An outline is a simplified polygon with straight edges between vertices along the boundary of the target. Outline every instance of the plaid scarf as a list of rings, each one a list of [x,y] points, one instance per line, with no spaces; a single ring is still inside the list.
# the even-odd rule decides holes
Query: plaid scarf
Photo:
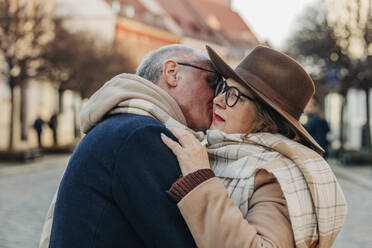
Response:
[[[245,136],[241,134],[226,134],[218,130],[210,130],[207,135],[208,143],[208,150],[211,166],[215,173],[223,182],[228,192],[230,198],[240,209],[244,217],[248,215],[249,201],[254,189],[254,177],[257,171],[264,169],[271,173],[277,178],[286,199],[295,240],[296,247],[331,247],[344,222],[346,215],[346,204],[343,193],[332,171],[326,161],[314,151],[302,145],[279,134],[263,133],[256,133]]]

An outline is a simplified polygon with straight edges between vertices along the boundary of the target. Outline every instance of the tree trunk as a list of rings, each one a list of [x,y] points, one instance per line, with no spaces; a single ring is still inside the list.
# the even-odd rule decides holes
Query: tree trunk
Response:
[[[63,96],[64,90],[60,89],[58,89],[58,109],[57,113],[59,114],[63,113],[64,109],[63,108],[64,104],[63,100]]]
[[[15,103],[15,99],[14,86],[10,81],[10,89],[11,97],[10,110],[9,129],[8,149],[8,152],[13,152],[14,150],[14,121]]]
[[[367,89],[364,89],[366,94],[366,130],[366,134],[365,132],[366,138],[366,147],[367,151],[371,152],[372,151],[371,138],[370,120],[370,101],[369,88],[365,88]]]
[[[74,93],[73,113],[74,119],[73,117],[74,127],[74,138],[76,139],[80,137],[80,132],[78,122],[78,112],[79,114],[78,108],[80,111],[80,103],[78,99],[78,94],[76,93]]]
[[[21,140],[25,140],[24,141],[28,139],[28,134],[27,115],[27,84],[23,83],[20,87],[21,98],[20,101],[20,115],[21,133]]]
[[[344,115],[345,109],[347,102],[346,94],[342,94],[343,99],[342,100],[340,116],[340,126],[339,132],[340,146],[340,150],[341,152],[344,151],[345,136],[344,131]]]

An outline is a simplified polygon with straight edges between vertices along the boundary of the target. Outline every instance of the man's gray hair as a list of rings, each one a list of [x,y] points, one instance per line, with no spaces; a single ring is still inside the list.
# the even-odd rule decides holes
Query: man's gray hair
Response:
[[[158,49],[149,53],[138,67],[136,73],[138,75],[154,83],[156,83],[158,79],[162,72],[162,68],[165,61],[169,59],[177,60],[191,54],[198,56],[203,56],[204,54],[199,50],[182,45],[178,44],[171,45],[165,46]]]

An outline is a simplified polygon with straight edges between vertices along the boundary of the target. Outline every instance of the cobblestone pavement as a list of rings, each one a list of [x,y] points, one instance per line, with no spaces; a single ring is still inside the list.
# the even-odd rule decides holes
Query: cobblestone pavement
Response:
[[[339,179],[339,183],[340,183],[345,195],[348,206],[348,214],[343,228],[336,240],[334,247],[339,248],[372,248],[372,194],[370,190],[361,187],[350,181],[342,179]]]
[[[42,159],[36,162],[23,165],[1,164],[0,167],[0,248],[36,248],[38,245],[43,223],[51,200],[56,190],[68,160],[68,156],[53,156]]]
[[[53,195],[56,190],[68,160],[68,156],[50,156],[33,163],[24,165],[0,164],[0,248],[33,248],[38,247],[39,238],[46,213]],[[339,248],[363,248],[372,247],[372,195],[370,189],[367,189],[349,178],[345,177],[339,177],[339,181],[345,193],[348,204],[348,214],[344,228],[336,240],[334,247]],[[372,171],[372,167],[356,168],[346,168],[345,170],[351,173],[359,173],[367,176]]]

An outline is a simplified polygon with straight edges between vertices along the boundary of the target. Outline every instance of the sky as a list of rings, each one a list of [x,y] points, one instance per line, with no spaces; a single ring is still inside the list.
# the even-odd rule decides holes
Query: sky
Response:
[[[294,28],[295,27],[296,17],[302,13],[306,6],[313,4],[318,0],[232,0],[232,8],[241,15],[256,36],[261,41],[268,40],[271,45],[276,49],[280,49],[284,48],[286,39]]]

